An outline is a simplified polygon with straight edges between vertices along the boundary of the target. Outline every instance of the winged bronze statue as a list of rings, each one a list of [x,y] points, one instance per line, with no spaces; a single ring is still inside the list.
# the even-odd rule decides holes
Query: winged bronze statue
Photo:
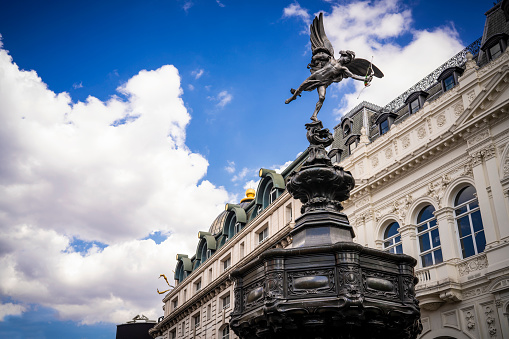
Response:
[[[374,76],[379,78],[383,78],[383,73],[374,65],[369,61],[361,58],[356,59],[354,51],[340,51],[340,59],[334,59],[334,50],[332,45],[325,34],[323,23],[323,12],[319,16],[314,18],[313,22],[310,26],[310,38],[312,50],[312,58],[310,63],[308,64],[311,74],[297,89],[291,89],[292,96],[284,102],[287,104],[296,99],[304,91],[312,91],[317,89],[319,98],[311,120],[318,121],[317,115],[321,108],[325,99],[326,92],[326,88],[334,82],[339,82],[348,77],[357,80],[364,81],[365,86],[369,86]]]

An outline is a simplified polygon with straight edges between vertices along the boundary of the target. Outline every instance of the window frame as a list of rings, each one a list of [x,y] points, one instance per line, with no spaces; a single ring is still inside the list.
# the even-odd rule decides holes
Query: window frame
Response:
[[[383,246],[383,251],[390,253],[397,254],[401,254],[403,253],[402,246],[402,242],[401,235],[398,230],[399,230],[400,226],[398,222],[394,221],[393,221],[386,226],[384,230],[382,248]],[[386,238],[385,235],[388,229],[392,227],[393,224],[397,224],[399,226],[396,230],[396,234]],[[398,245],[399,246],[401,246],[401,252],[397,252]],[[387,241],[388,242],[392,243],[390,245],[386,247],[386,245]],[[396,240],[398,237],[400,241],[396,242]],[[390,251],[395,248],[394,252]]]
[[[462,259],[466,259],[482,253],[486,250],[486,238],[483,221],[478,198],[475,194],[477,191],[473,185],[469,185],[460,189],[457,193],[455,199],[453,208],[454,210],[454,216],[457,234],[458,247],[461,253]],[[456,200],[459,196],[467,187],[473,187],[475,191],[474,198],[464,202],[456,206]],[[474,253],[466,257],[462,246],[462,239],[468,238],[466,237],[471,237],[474,251]],[[462,237],[460,230],[460,225],[457,221],[467,216],[468,216],[469,225],[470,233]],[[474,224],[472,220],[472,214],[479,211],[479,216],[481,219],[481,224],[482,228],[475,233]],[[478,247],[476,235],[483,232],[484,240],[484,246],[483,250],[479,252],[477,247]],[[457,210],[463,207],[466,207],[466,211],[460,214],[457,214]],[[470,204],[477,201],[477,207],[470,209]]]
[[[229,325],[226,325],[221,331],[221,339],[229,339],[230,330],[229,329]]]
[[[430,218],[420,222],[417,218],[417,239],[419,254],[420,264],[421,268],[433,266],[439,264],[443,262],[443,253],[441,249],[441,242],[438,222],[435,215]],[[423,251],[421,249],[420,237],[424,237],[427,236],[430,245],[430,249]],[[438,233],[439,243],[440,244],[433,248],[433,241],[431,233],[436,229]],[[423,259],[427,254],[431,254],[432,261],[432,265],[424,265]],[[442,255],[442,260],[437,263],[435,256],[435,252],[439,250]],[[425,206],[420,210],[419,215],[423,211],[430,206],[433,207],[433,212],[435,211],[434,206],[430,204]],[[420,232],[418,228],[423,226],[426,225],[426,229]],[[436,225],[430,225],[434,220]]]
[[[200,311],[198,312],[192,316],[192,324],[193,328],[197,328],[201,326]]]
[[[228,270],[231,266],[231,255],[228,255],[228,256],[222,259],[221,262],[222,272],[224,272]]]
[[[269,234],[268,225],[261,230],[256,233],[258,236],[258,244],[261,244],[266,241],[269,237]]]
[[[228,293],[227,293],[221,297],[221,305],[222,309],[226,309],[230,308],[231,304],[231,299],[229,291]],[[226,300],[227,298],[228,304],[225,304]]]

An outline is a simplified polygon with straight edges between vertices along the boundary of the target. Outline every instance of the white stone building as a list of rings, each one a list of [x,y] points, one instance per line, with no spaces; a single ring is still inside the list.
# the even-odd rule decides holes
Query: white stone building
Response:
[[[353,174],[357,184],[343,207],[356,233],[354,241],[364,246],[411,255],[418,260],[415,272],[419,280],[416,291],[421,307],[422,339],[441,338],[509,338],[509,52],[506,48],[509,31],[508,1],[501,1],[488,12],[483,36],[416,85],[384,107],[365,102],[347,114],[335,128],[334,157],[338,163]],[[178,255],[175,277],[176,287],[164,297],[164,318],[151,331],[152,337],[173,338],[236,338],[228,328],[229,315],[233,308],[233,288],[229,276],[232,267],[245,264],[268,248],[292,246],[288,235],[300,213],[300,202],[293,199],[285,189],[285,177],[300,166],[307,155],[305,151],[290,167],[280,174],[267,170],[260,170],[261,181],[254,198],[252,192],[238,205],[229,204],[213,223],[208,232],[200,232],[196,254]]]

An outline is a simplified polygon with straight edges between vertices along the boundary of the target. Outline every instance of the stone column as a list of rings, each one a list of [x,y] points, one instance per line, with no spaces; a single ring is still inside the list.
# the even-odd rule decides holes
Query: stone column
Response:
[[[498,167],[495,155],[496,155],[494,145],[490,145],[486,150],[485,148],[484,158],[486,162],[486,170],[491,190],[491,202],[493,206],[495,214],[494,218],[497,225],[498,236],[501,238],[509,237],[509,227],[507,227],[507,220],[509,220],[509,215],[506,207],[504,194],[502,188],[498,171]]]
[[[458,235],[457,226],[454,219],[454,208],[450,207],[444,207],[435,211],[434,214],[437,220],[440,237],[441,246],[444,263],[452,259],[462,258],[461,257],[458,246]]]
[[[418,260],[419,256],[419,251],[417,243],[417,226],[414,224],[409,224],[400,227],[399,230],[402,239],[403,253],[412,256]]]
[[[482,151],[478,151],[473,154],[472,170],[481,213],[486,241],[486,246],[498,242],[495,226],[494,218],[490,204],[489,196],[486,187],[488,187],[482,161],[484,152]]]

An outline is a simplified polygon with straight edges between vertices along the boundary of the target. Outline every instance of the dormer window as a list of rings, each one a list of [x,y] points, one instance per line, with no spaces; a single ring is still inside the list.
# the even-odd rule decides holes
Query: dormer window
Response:
[[[347,146],[349,153],[348,153],[350,156],[357,147],[359,140],[360,135],[356,134],[351,134],[345,142],[345,146]]]
[[[463,73],[464,71],[465,70],[459,67],[452,67],[447,69],[446,69],[441,73],[437,79],[437,81],[440,81],[442,86],[442,91],[445,92],[449,90],[458,84],[458,79]]]
[[[386,119],[382,121],[381,120],[379,128],[380,130],[380,135],[382,135],[386,133],[389,129],[389,124],[388,119]]]
[[[353,124],[353,120],[349,118],[345,118],[341,123],[341,127],[343,131],[343,138],[347,138],[352,132]]]
[[[425,101],[429,94],[423,91],[416,91],[409,95],[405,101],[406,104],[408,104],[409,112],[410,114],[414,114],[416,112],[421,108],[424,106]]]
[[[382,110],[379,114],[375,121],[375,124],[378,125],[379,129],[379,135],[382,135],[388,132],[391,126],[394,122],[394,121],[398,116],[397,114],[390,112],[386,110]]]
[[[339,163],[341,160],[341,156],[343,151],[342,149],[334,148],[329,151],[328,155],[332,163]]]
[[[343,131],[344,131],[344,137],[347,137],[351,132],[350,125],[348,124],[346,124]]]
[[[509,36],[504,33],[500,33],[492,36],[481,46],[481,50],[488,54],[487,55],[489,60],[493,60],[499,56],[504,52],[507,47],[507,40]]]

